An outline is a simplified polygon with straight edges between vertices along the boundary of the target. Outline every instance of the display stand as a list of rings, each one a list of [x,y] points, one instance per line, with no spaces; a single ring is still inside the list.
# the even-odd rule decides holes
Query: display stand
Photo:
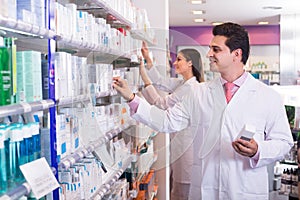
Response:
[[[12,37],[24,36],[29,38],[20,47],[20,49],[30,49],[48,53],[48,67],[49,99],[39,101],[3,106],[0,107],[0,117],[2,118],[7,116],[25,114],[39,111],[48,110],[49,115],[50,133],[50,148],[51,152],[50,163],[56,178],[59,179],[57,172],[61,169],[68,169],[74,164],[87,156],[92,154],[96,149],[110,142],[124,131],[133,125],[136,125],[134,121],[129,120],[121,125],[106,132],[101,138],[78,149],[74,152],[61,160],[58,160],[57,143],[57,121],[56,116],[59,109],[64,107],[73,106],[80,104],[87,104],[91,102],[91,95],[82,95],[58,98],[55,95],[56,82],[55,61],[55,54],[58,49],[74,52],[80,56],[86,56],[93,63],[102,62],[100,63],[111,62],[120,59],[124,59],[130,62],[132,54],[137,52],[125,52],[121,50],[102,47],[83,40],[77,40],[71,37],[57,34],[54,30],[56,30],[55,11],[55,5],[61,1],[47,0],[46,3],[47,28],[41,27],[25,22],[4,17],[0,13],[0,28],[10,33]],[[151,38],[142,31],[138,30],[130,30],[134,23],[112,8],[109,4],[101,0],[90,0],[88,1],[75,1],[79,9],[86,10],[90,9],[83,6],[89,5],[95,8],[104,10],[104,14],[112,19],[115,26],[120,26],[129,30],[132,38],[146,41],[149,45],[153,45],[154,39]],[[123,173],[131,164],[135,156],[130,155],[121,159],[116,165],[117,170],[111,172],[110,176],[96,192],[92,197],[102,198],[105,194],[115,183]],[[31,190],[27,183],[23,183],[2,196],[0,198],[19,199],[20,197],[29,195]],[[116,91],[108,91],[97,93],[92,97],[97,99],[97,102],[102,102],[102,99],[110,98],[111,102],[116,101]],[[52,195],[52,199],[60,199],[59,189],[55,189]],[[155,160],[151,160],[147,166],[149,169]],[[43,39],[43,42],[36,42],[37,39]]]

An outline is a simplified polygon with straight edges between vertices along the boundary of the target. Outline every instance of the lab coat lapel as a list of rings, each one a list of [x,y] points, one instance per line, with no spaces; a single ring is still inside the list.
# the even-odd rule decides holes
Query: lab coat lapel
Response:
[[[234,95],[229,104],[227,109],[230,109],[231,111],[232,112],[234,110],[239,111],[234,108],[242,107],[240,106],[242,105],[246,106],[249,101],[250,98],[253,98],[256,91],[257,90],[256,81],[254,81],[254,78],[249,72],[245,81]],[[236,102],[234,101],[238,101],[238,103]],[[232,109],[233,107],[234,109],[232,111]]]
[[[223,113],[225,109],[227,104],[226,104],[224,92],[222,85],[219,78],[217,79],[216,79],[209,85],[211,98],[213,102],[213,106],[212,111],[213,112],[212,117],[209,128],[206,134],[203,138],[204,139],[204,143],[200,149],[199,156],[200,159],[204,159],[212,150],[218,142],[220,138],[220,127],[222,126],[223,122]]]

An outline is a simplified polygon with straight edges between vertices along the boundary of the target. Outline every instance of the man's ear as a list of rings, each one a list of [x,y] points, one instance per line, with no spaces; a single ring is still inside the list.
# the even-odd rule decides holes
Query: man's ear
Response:
[[[241,49],[237,49],[233,51],[235,51],[235,56],[242,56],[242,50]]]

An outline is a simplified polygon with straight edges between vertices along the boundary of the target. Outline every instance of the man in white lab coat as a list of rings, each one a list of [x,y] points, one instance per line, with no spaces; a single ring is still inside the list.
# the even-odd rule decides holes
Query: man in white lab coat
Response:
[[[188,126],[195,130],[194,153],[194,160],[192,172],[192,180],[189,199],[194,200],[268,200],[268,180],[267,165],[283,158],[293,145],[293,141],[284,106],[279,94],[269,87],[254,78],[244,70],[249,54],[249,39],[247,31],[238,24],[230,23],[225,23],[214,27],[213,32],[214,36],[209,45],[210,49],[207,54],[211,67],[217,68],[222,76],[211,81],[198,84],[186,94],[182,101],[166,111],[162,111],[154,106],[150,106],[147,102],[132,93],[128,87],[126,81],[121,79],[115,79],[114,86],[124,98],[128,100],[133,118],[161,132],[172,132],[180,130]],[[255,131],[253,138],[244,139],[236,138],[245,126]]]

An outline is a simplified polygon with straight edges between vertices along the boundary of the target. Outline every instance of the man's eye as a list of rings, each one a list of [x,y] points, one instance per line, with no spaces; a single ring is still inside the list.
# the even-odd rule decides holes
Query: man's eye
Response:
[[[218,48],[213,48],[214,53],[215,52],[219,52],[221,50]]]

